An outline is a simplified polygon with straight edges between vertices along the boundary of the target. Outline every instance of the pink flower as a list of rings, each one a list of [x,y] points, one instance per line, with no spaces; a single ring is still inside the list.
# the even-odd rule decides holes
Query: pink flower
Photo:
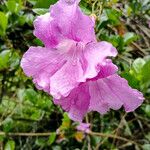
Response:
[[[124,106],[126,112],[130,112],[135,110],[137,107],[141,105],[144,99],[142,93],[130,87],[129,86],[126,80],[122,78],[116,74],[117,68],[110,60],[107,60],[105,65],[99,66],[101,71],[99,73],[97,77],[84,83],[81,83],[78,87],[73,90],[72,91],[68,97],[62,97],[60,100],[54,99],[54,103],[62,106],[63,109],[69,113],[69,117],[73,120],[75,121],[82,122],[83,118],[87,112],[92,111],[96,111],[100,113],[100,114],[104,114],[110,110],[111,109],[117,110]]]
[[[86,133],[89,133],[90,131],[90,124],[88,123],[81,123],[77,126],[77,130],[82,131]]]
[[[126,111],[129,112],[135,110],[143,101],[143,97],[141,93],[136,90],[129,87],[126,80],[120,77],[116,74],[117,68],[108,57],[115,57],[117,54],[117,50],[110,43],[102,41],[103,42],[97,42],[95,37],[94,26],[95,23],[93,19],[83,14],[78,6],[79,0],[59,0],[56,4],[50,7],[50,13],[37,17],[34,23],[35,30],[33,34],[43,41],[45,47],[30,47],[28,51],[24,55],[21,62],[21,65],[26,75],[33,78],[33,81],[38,89],[43,90],[53,96],[55,104],[61,105],[63,109],[67,111],[71,119],[81,122],[85,114],[89,111],[97,111],[102,114],[106,113],[110,109],[118,109],[122,106],[124,106]]]
[[[49,93],[55,98],[59,99],[59,98],[68,96],[73,89],[78,86],[81,82],[85,82],[86,80],[97,76],[99,71],[96,67],[103,63],[105,59],[109,56],[116,56],[117,52],[115,48],[109,43],[105,42],[101,42],[97,43],[96,40],[94,30],[94,23],[91,18],[83,14],[78,6],[78,1],[61,0],[54,5],[50,7],[50,13],[40,16],[34,21],[35,29],[34,34],[45,43],[45,47],[30,47],[28,51],[24,55],[21,62],[21,65],[26,75],[33,78],[33,82],[36,84],[37,88]]]

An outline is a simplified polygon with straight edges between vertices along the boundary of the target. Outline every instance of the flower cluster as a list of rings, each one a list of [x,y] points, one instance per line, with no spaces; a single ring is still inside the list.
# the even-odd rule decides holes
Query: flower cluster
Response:
[[[116,110],[124,106],[126,112],[134,111],[143,101],[143,95],[138,91],[130,87],[125,79],[121,78],[117,73],[118,67],[114,65],[109,57],[115,57],[117,54],[117,50],[110,43],[103,41],[97,43],[94,27],[95,24],[94,19],[83,14],[78,5],[80,0],[59,0],[56,4],[50,7],[50,12],[40,16],[34,21],[34,35],[44,43],[44,47],[30,47],[28,51],[24,55],[21,62],[21,66],[27,76],[32,77],[35,84],[38,89],[43,90],[53,96],[55,104],[61,105],[64,110],[68,112],[69,116],[72,120],[82,122],[83,118],[88,111],[96,111],[102,114],[106,113],[110,109]]]

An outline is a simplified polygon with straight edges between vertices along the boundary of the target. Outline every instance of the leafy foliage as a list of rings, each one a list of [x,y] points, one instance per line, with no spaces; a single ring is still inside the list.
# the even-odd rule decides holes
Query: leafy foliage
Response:
[[[25,76],[20,67],[20,60],[24,52],[32,45],[43,45],[41,41],[33,36],[33,21],[37,15],[43,14],[47,12],[50,5],[54,4],[57,0],[1,0],[0,5],[0,86],[0,149],[9,150],[23,150],[50,149],[54,150],[75,149],[105,149],[124,150],[128,148],[137,150],[141,149],[146,150],[150,150],[150,120],[150,57],[150,30],[147,23],[150,21],[150,4],[149,0],[130,0],[126,1],[112,0],[82,0],[80,4],[82,11],[89,15],[93,14],[97,16],[95,28],[98,40],[105,40],[110,42],[117,48],[119,53],[118,57],[114,59],[114,63],[118,65],[121,76],[127,79],[129,83],[132,87],[142,91],[145,97],[145,103],[133,113],[125,114],[123,110],[117,112],[113,111],[101,117],[97,112],[89,113],[85,120],[91,122],[91,130],[95,131],[89,135],[76,130],[76,123],[73,123],[68,117],[59,107],[54,105],[50,96],[41,91],[37,91],[30,79]],[[115,136],[123,137],[130,140],[128,141],[123,141]],[[102,133],[105,135],[99,135],[93,133]]]

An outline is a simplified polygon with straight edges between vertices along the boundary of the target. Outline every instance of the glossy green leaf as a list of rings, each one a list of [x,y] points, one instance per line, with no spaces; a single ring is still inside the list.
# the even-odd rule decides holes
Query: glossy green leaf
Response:
[[[142,70],[143,82],[148,82],[149,84],[150,80],[150,60],[147,62],[146,63],[143,67]]]
[[[49,8],[50,6],[51,5],[55,3],[56,2],[58,1],[56,0],[44,0],[44,3],[43,0],[37,0],[37,3],[35,4],[35,8]]]
[[[89,9],[82,5],[80,5],[81,10],[86,14],[89,15],[92,13]]]
[[[125,45],[127,45],[134,41],[135,41],[139,38],[138,37],[135,33],[129,32],[125,34],[124,37],[124,41]]]
[[[37,2],[37,0],[26,0],[33,5],[35,5]]]
[[[52,135],[49,136],[48,144],[49,142],[50,145],[54,143],[56,138],[56,133],[54,132],[50,134]]]
[[[15,150],[15,141],[11,140],[9,140],[6,144],[4,150]]]
[[[13,123],[14,123],[12,119],[13,118],[7,118],[3,121],[2,125],[3,123],[3,129],[5,132],[9,132],[13,127]]]
[[[32,11],[39,15],[45,14],[45,13],[49,12],[49,9],[43,8],[35,8],[31,10],[34,10]]]
[[[41,119],[42,115],[42,111],[37,109],[36,108],[33,112],[32,110],[32,115],[29,117],[33,120],[38,121]],[[43,112],[43,114],[44,114],[44,113]]]
[[[8,0],[6,3],[6,5],[9,11],[13,13],[17,13],[21,10],[22,6],[22,1],[20,0]]]
[[[43,138],[37,138],[35,142],[36,145],[40,146],[44,146],[46,144],[46,140]]]
[[[11,52],[10,50],[4,50],[6,51],[2,51],[0,54],[0,70],[6,69],[9,65],[9,60]]]
[[[146,105],[144,110],[146,115],[149,117],[150,117],[150,105],[146,104],[148,105]]]
[[[136,77],[135,79],[135,76],[129,73],[131,72],[128,71],[126,72],[124,72],[120,75],[123,77],[127,80],[130,86],[134,88],[138,88],[139,86],[139,81],[138,81]]]
[[[111,22],[111,24],[115,25],[115,26],[120,24],[120,19],[119,19],[121,15],[122,14],[114,9],[106,9],[106,13],[108,18]]]
[[[20,56],[19,55],[16,51],[12,53],[9,63],[10,63],[10,68],[13,70],[17,68],[19,66],[20,62]]]
[[[36,94],[35,90],[31,89],[26,89],[24,93],[24,99],[27,100],[31,101],[32,103],[36,103],[37,101],[37,92]]]
[[[53,145],[52,150],[63,150],[63,148],[61,148],[61,146],[56,145],[58,146],[54,146]]]
[[[0,142],[3,142],[5,138],[5,136],[4,135],[0,135]]]
[[[6,14],[2,12],[0,12],[0,35],[3,35],[1,36],[5,35],[7,27],[8,22],[8,18]]]
[[[35,19],[33,14],[31,13],[26,13],[28,14],[24,15],[25,16],[25,20],[28,25],[32,26],[33,24],[34,19]]]
[[[140,73],[141,72],[143,67],[145,64],[146,63],[144,59],[140,58],[137,58],[133,63],[133,65],[132,65],[134,69],[136,72],[136,73]]]
[[[150,144],[145,144],[142,146],[143,150],[150,150]]]

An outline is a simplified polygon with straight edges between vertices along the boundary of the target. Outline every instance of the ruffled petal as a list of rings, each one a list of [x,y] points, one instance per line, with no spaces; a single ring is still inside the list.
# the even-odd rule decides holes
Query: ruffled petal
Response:
[[[39,16],[38,16],[34,22],[34,26],[35,30],[34,31],[34,35],[42,41],[46,47],[54,47],[58,44],[62,37],[61,33],[60,33],[59,29],[56,24],[55,24],[53,20],[54,20],[50,15],[50,13],[46,13],[46,14]]]
[[[70,44],[72,46],[68,46],[66,47],[70,47],[68,51],[66,51],[66,55],[68,56],[67,63],[51,77],[50,81],[50,85],[51,87],[50,92],[54,97],[58,99],[62,96],[68,96],[72,89],[73,89],[78,86],[79,82],[86,82],[87,79],[91,79],[94,78],[100,73],[101,77],[105,72],[105,76],[108,74],[106,70],[113,68],[116,72],[116,66],[111,63],[109,64],[111,64],[109,68],[105,70],[103,66],[108,62],[105,61],[111,61],[106,59],[109,56],[115,56],[117,52],[115,48],[110,44],[106,42],[101,42],[98,44],[92,43],[87,47],[81,43],[77,43],[79,44],[74,43]],[[59,49],[60,51],[63,46],[60,46]],[[67,44],[66,44],[64,41],[64,45],[69,45]]]
[[[88,86],[85,84],[81,84],[81,85],[73,90],[72,91],[69,95],[68,97],[64,97],[58,100],[56,99],[54,99],[54,103],[62,106],[63,109],[68,112],[70,118],[75,121],[82,122],[83,118],[87,112],[88,111],[90,95],[89,94]]]
[[[50,12],[51,16],[54,20],[54,21],[57,25],[59,27],[60,31],[65,38],[71,39],[79,42],[80,41],[88,43],[87,42],[95,41],[96,39],[95,33],[94,30],[94,24],[95,24],[92,19],[88,16],[84,15],[81,11],[78,5],[79,1],[80,0],[60,0],[54,5],[50,7]]]
[[[90,79],[88,79],[93,81],[97,80],[101,78],[105,78],[116,73],[118,70],[118,68],[115,64],[114,65],[110,59],[106,59],[103,64],[98,66],[98,68],[97,66],[98,70],[100,70],[98,74],[95,78]]]
[[[82,82],[86,80],[86,79],[90,79],[96,77],[99,73],[101,69],[102,66],[105,66],[107,57],[111,56],[114,57],[117,55],[117,51],[110,43],[106,42],[102,41],[104,42],[95,43],[91,43],[86,46],[84,50],[84,57],[87,62],[87,66],[85,67],[87,67],[84,75],[82,79],[81,80]]]
[[[121,108],[122,104],[124,107],[126,112],[134,111],[135,109],[141,105],[144,99],[142,93],[136,90],[131,88],[128,84],[126,80],[115,74],[115,75],[108,76],[107,78],[103,78],[98,80],[94,82],[90,81],[89,83],[90,95],[91,97],[89,110],[94,110],[99,112],[102,114],[106,113],[110,108],[116,110],[120,108]]]
[[[64,55],[59,53],[59,52],[54,49],[51,49],[39,47],[30,47],[29,49],[24,55],[21,61],[21,66],[26,75],[33,78],[34,83],[36,83],[38,88],[41,89],[45,90],[44,91],[48,92],[50,87],[50,78],[57,70],[63,66],[65,62]]]
[[[117,110],[124,106],[126,112],[130,112],[135,110],[135,109],[141,105],[144,99],[142,93],[136,90],[131,88],[128,84],[127,81],[116,74],[112,75],[110,75],[105,78],[99,78],[98,80],[92,81],[91,80],[81,84],[79,86],[72,90],[69,96],[60,98],[59,100],[54,100],[55,104],[61,105],[63,109],[69,113],[69,116],[72,120],[81,122],[86,113],[90,111],[96,111],[102,114],[104,114],[110,110],[111,109]]]
[[[60,96],[66,96],[64,97],[68,96],[72,89],[73,89],[78,86],[79,83],[78,80],[83,73],[83,71],[79,62],[78,61],[76,65],[73,65],[73,62],[68,61],[65,65],[52,76],[50,80],[51,84],[50,83],[51,87],[50,92],[53,96],[53,97],[58,99],[62,97]]]

